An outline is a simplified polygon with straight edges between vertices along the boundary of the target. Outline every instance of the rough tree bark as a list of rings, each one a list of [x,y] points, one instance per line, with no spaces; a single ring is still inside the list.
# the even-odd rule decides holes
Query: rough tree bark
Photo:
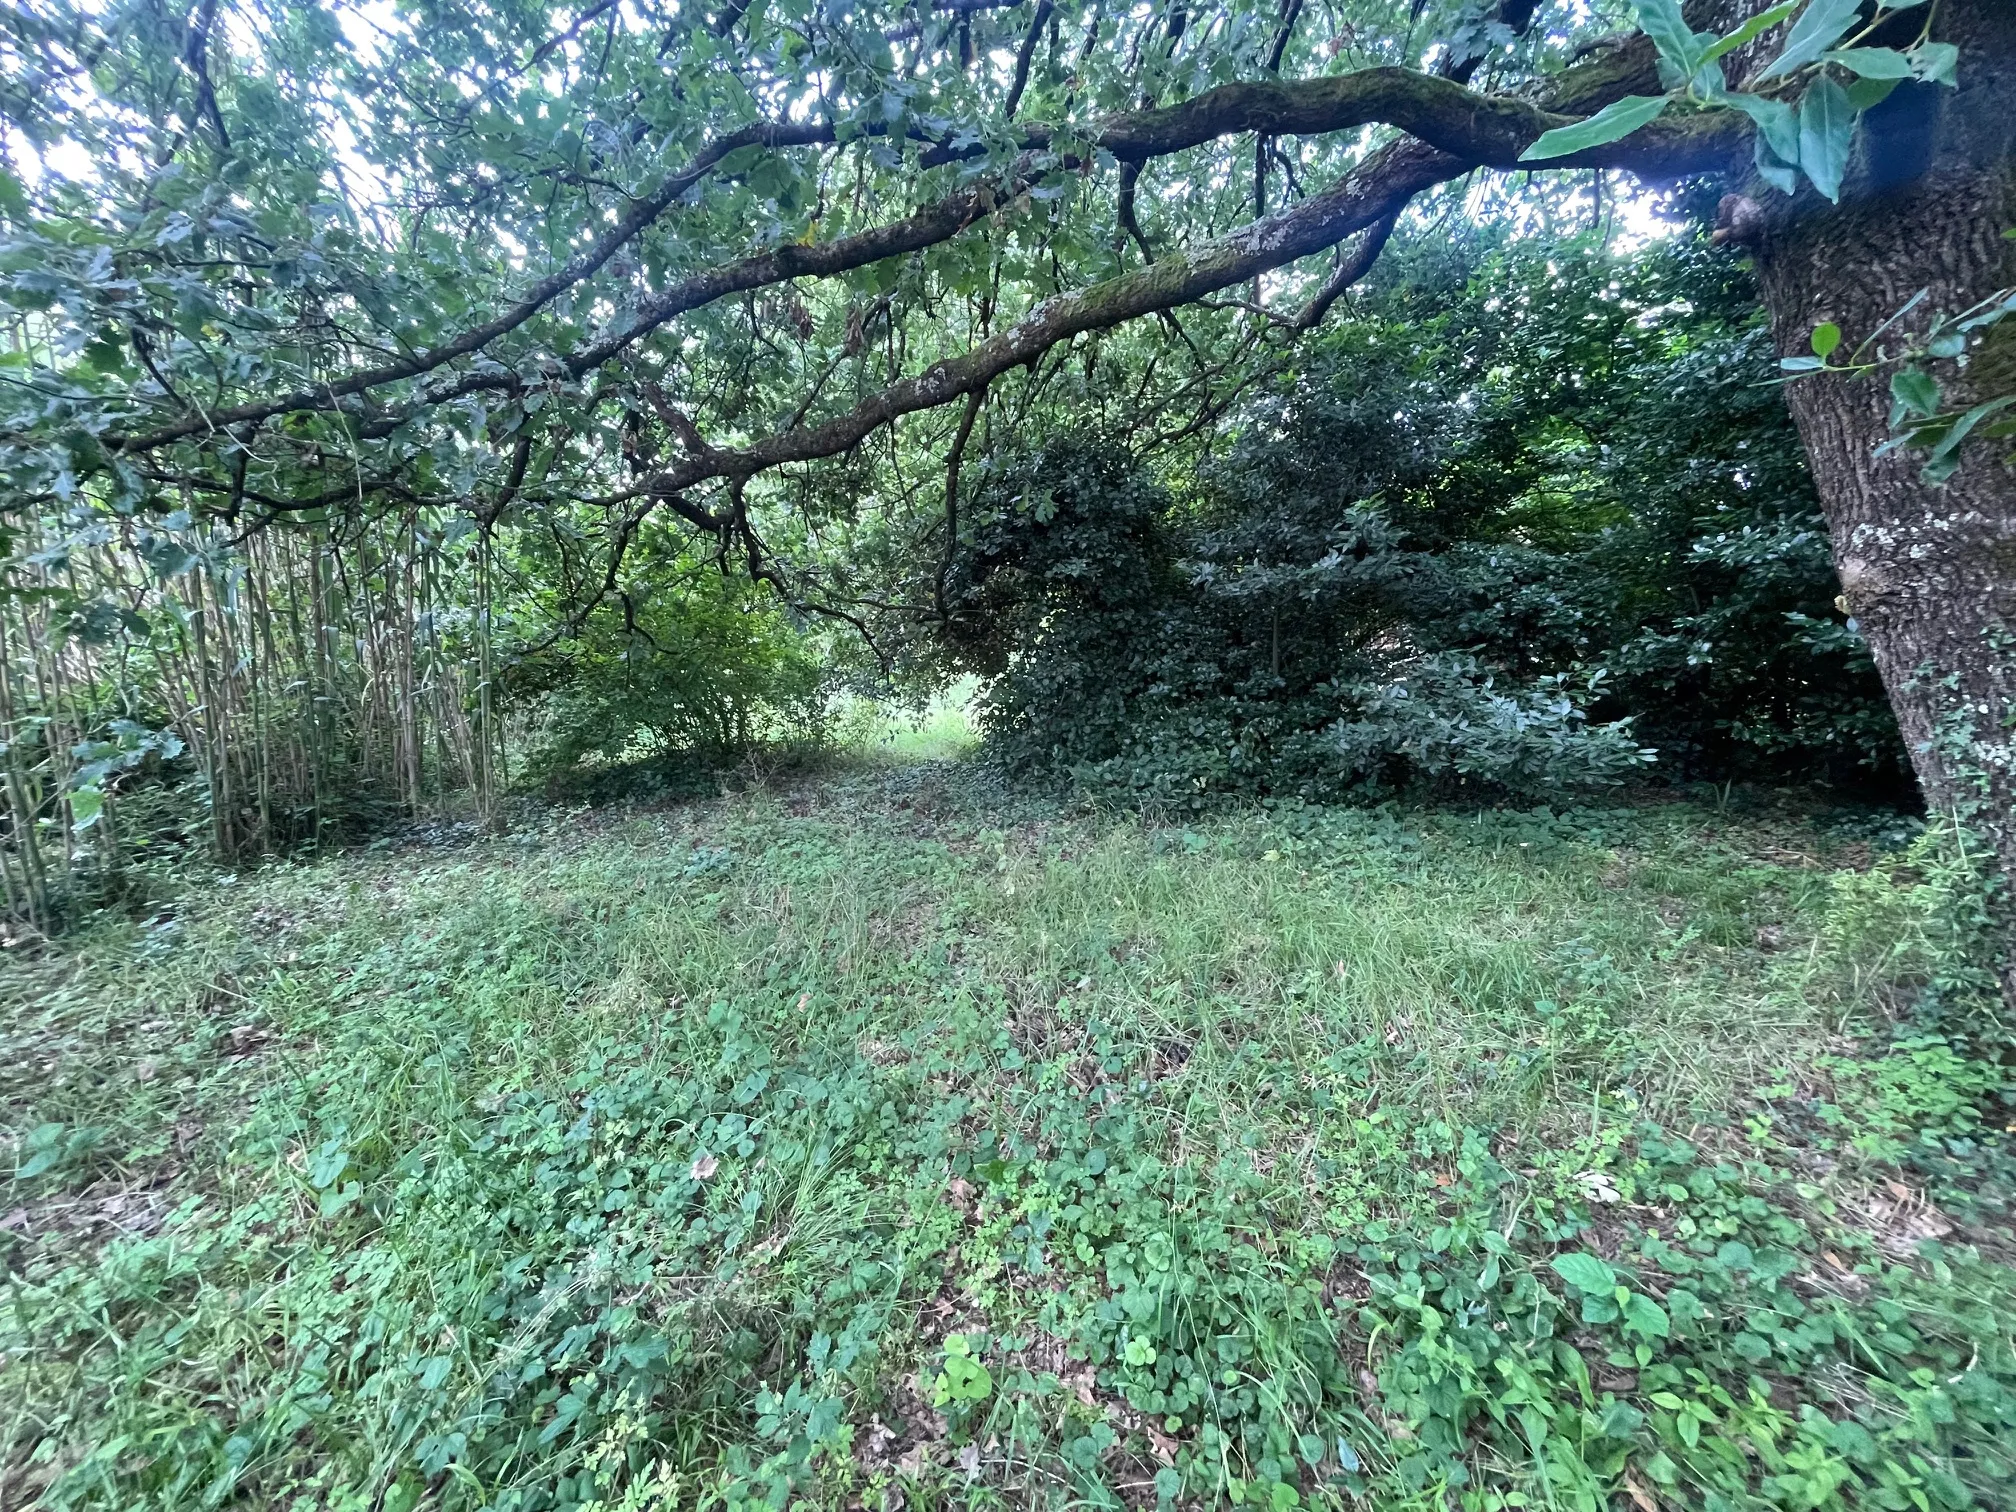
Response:
[[[1924,484],[1911,451],[1874,455],[1889,435],[1887,375],[1861,381],[1817,377],[1790,385],[1788,396],[1825,513],[1846,607],[1867,639],[1906,741],[1929,809],[1961,817],[1995,845],[2003,877],[2016,880],[2016,478],[1994,442],[1974,442],[1958,475],[1942,488]],[[1814,326],[1833,320],[1853,346],[1925,289],[1930,296],[1912,318],[1957,311],[2016,281],[2016,246],[2001,234],[2016,223],[2016,5],[2009,0],[1944,0],[1936,22],[1939,37],[1961,46],[1960,89],[1907,84],[1865,118],[1855,169],[1837,207],[1807,188],[1793,200],[1758,192],[1749,233],[1780,352],[1806,353]],[[1948,392],[1960,396],[2007,391],[2016,375],[2016,331],[2003,326]],[[2016,950],[2004,956],[2004,995],[2016,1009]],[[1923,12],[1906,10],[1896,20],[1915,31]]]

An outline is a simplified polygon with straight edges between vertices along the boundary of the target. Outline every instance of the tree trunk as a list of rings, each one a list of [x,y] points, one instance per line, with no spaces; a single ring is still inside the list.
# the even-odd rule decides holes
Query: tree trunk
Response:
[[[2016,474],[2003,464],[2007,442],[1972,441],[1959,473],[1941,488],[1920,479],[1921,453],[1874,454],[1889,437],[1888,371],[1871,379],[1808,378],[1789,385],[1788,396],[1825,513],[1845,604],[1870,646],[1907,744],[1929,810],[1959,817],[1994,844],[2004,879],[2016,879]],[[1960,89],[1907,84],[1865,117],[1853,173],[1836,207],[1805,186],[1795,199],[1753,188],[1764,214],[1751,233],[1780,353],[1806,354],[1816,325],[1838,323],[1849,351],[1924,289],[1930,296],[1894,333],[1922,330],[1932,312],[1955,313],[2016,280],[2016,243],[2002,237],[2016,219],[2016,6],[2009,0],[1946,0],[1938,34],[1961,47]],[[1943,362],[1949,404],[2016,388],[2016,320],[1995,328],[1963,373]],[[2016,952],[2005,952],[2004,993],[2016,1009]],[[1900,11],[1896,21],[1915,30],[1924,12]]]

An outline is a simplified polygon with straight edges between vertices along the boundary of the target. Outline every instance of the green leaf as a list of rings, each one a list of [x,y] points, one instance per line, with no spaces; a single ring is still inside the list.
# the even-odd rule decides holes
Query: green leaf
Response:
[[[1814,62],[1849,30],[1859,16],[1861,0],[1812,0],[1793,28],[1783,52],[1759,77],[1764,80],[1783,76]]]
[[[1800,136],[1799,165],[1818,190],[1829,200],[1838,202],[1842,178],[1846,171],[1854,128],[1854,113],[1844,90],[1830,78],[1822,77],[1811,83],[1801,101],[1799,114]]]
[[[1915,48],[1907,55],[1917,76],[1926,81],[1957,87],[1957,68],[1959,49],[1953,43],[1927,42]]]
[[[1798,161],[1799,133],[1797,117],[1791,106],[1781,101],[1751,94],[1730,94],[1726,102],[1748,115],[1758,127],[1761,139],[1766,142],[1777,159],[1789,167],[1796,167]]]
[[[1669,97],[1627,96],[1582,121],[1546,132],[1521,155],[1520,161],[1535,161],[1561,157],[1622,139],[1662,115],[1669,102]]]
[[[1913,63],[1905,55],[1889,48],[1855,48],[1824,53],[1824,61],[1842,66],[1864,79],[1898,80],[1911,77],[1914,72]]]
[[[1928,418],[1937,413],[1942,401],[1942,390],[1937,380],[1920,369],[1907,368],[1892,376],[1890,387],[1893,399],[1890,424],[1893,429],[1911,416]]]
[[[1787,162],[1772,149],[1765,135],[1760,132],[1754,140],[1754,158],[1759,175],[1780,192],[1790,195],[1796,192],[1798,184],[1796,163]]]
[[[104,795],[101,789],[93,787],[81,787],[72,791],[69,796],[74,831],[83,832],[97,823],[104,809]]]
[[[1683,79],[1692,76],[1701,65],[1703,49],[1683,16],[1679,0],[1637,0],[1636,10],[1641,28],[1652,40],[1659,53]]]
[[[1787,19],[1799,9],[1799,0],[1787,0],[1756,16],[1735,31],[1721,38],[1706,49],[1700,61],[1704,64],[1715,61],[1732,51],[1747,44],[1765,31]]]
[[[1670,1333],[1670,1321],[1664,1309],[1648,1296],[1632,1292],[1623,1305],[1624,1330],[1647,1339],[1668,1337]]]
[[[1982,327],[1996,324],[2010,315],[2016,315],[2016,292],[2012,292],[1996,300],[1985,308],[1961,321],[1958,328],[1962,331],[1969,331]],[[2016,240],[2016,229],[2003,233],[2004,239]]]
[[[1561,1278],[1585,1293],[1600,1295],[1608,1292],[1617,1285],[1616,1273],[1609,1265],[1597,1257],[1581,1253],[1558,1256],[1551,1263],[1551,1267]]]
[[[1815,354],[1824,360],[1840,347],[1843,333],[1837,323],[1827,322],[1815,328],[1811,338],[1811,345]]]
[[[1779,365],[1782,371],[1793,373],[1806,373],[1824,370],[1825,364],[1822,358],[1802,355],[1782,358]]]
[[[1931,453],[1927,463],[1927,474],[1937,465],[1950,458],[1954,459],[1957,467],[1957,449],[1982,421],[2006,408],[2016,404],[2016,395],[2008,395],[1974,406],[1958,419]]]
[[[1900,81],[1892,79],[1858,79],[1847,87],[1847,94],[1852,108],[1859,114],[1881,104],[1895,89]]]

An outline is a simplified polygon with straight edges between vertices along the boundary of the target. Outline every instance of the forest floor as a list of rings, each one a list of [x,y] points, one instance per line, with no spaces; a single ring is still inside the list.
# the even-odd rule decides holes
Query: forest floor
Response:
[[[325,860],[209,879],[143,917],[100,920],[44,954],[0,964],[0,1072],[16,1172],[0,1194],[0,1507],[626,1508],[1265,1505],[1686,1508],[2007,1506],[2016,1444],[2016,1282],[2001,1186],[2007,1137],[1977,1123],[1999,1074],[1890,1021],[1925,962],[1938,870],[1883,862],[1873,828],[1660,801],[1550,814],[1279,809],[1182,822],[1087,816],[999,793],[963,763],[835,775],[662,808],[530,811],[504,836],[444,827]]]

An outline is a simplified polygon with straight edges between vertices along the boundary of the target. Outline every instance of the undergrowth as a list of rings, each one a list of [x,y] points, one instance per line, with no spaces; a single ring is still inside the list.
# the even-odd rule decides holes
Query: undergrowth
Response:
[[[989,794],[955,770],[917,768],[653,812],[551,812],[513,834],[224,876],[144,921],[105,920],[56,952],[7,964],[4,1069],[14,1171],[0,1221],[0,1503],[68,1508],[576,1509],[1001,1506],[1948,1508],[2007,1506],[2016,1424],[2004,1093],[1992,1001],[1968,962],[1971,873],[1935,838],[1898,857],[1794,816],[1740,818],[1682,805],[1465,816],[1287,807],[1182,827],[1071,817]]]

